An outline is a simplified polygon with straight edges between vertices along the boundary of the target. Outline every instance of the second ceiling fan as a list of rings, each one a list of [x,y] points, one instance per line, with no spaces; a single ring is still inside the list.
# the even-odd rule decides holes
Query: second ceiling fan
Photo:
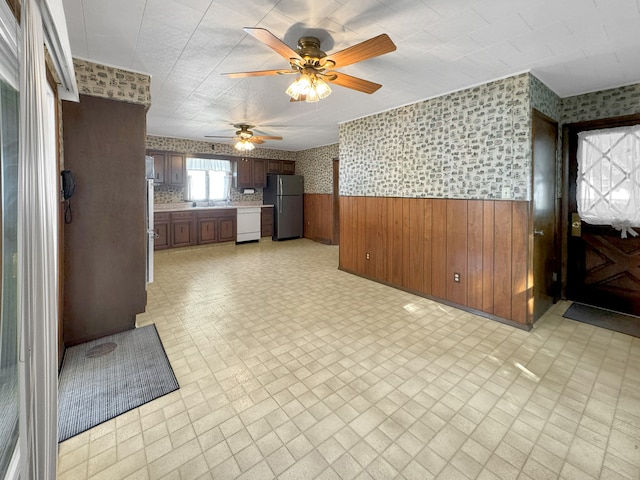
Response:
[[[235,124],[234,127],[240,129],[236,131],[235,136],[221,136],[207,135],[206,138],[214,138],[232,140],[236,142],[235,147],[237,150],[246,151],[254,149],[254,144],[263,144],[265,140],[282,140],[282,136],[254,135],[253,131],[249,129],[256,128],[252,125],[244,124]]]
[[[396,47],[388,35],[382,34],[365,41],[332,54],[327,54],[320,49],[320,40],[315,37],[300,37],[296,51],[292,49],[266,29],[245,27],[244,31],[267,45],[283,57],[289,62],[290,69],[283,69],[228,73],[222,74],[232,78],[241,78],[259,76],[294,74],[299,74],[298,78],[290,85],[287,91],[292,101],[301,101],[314,102],[329,95],[331,91],[328,82],[365,93],[372,94],[382,86],[373,82],[339,72],[333,69],[345,66],[394,51]]]

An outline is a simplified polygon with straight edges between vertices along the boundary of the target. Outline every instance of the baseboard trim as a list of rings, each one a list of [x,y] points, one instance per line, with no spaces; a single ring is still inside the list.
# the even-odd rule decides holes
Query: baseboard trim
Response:
[[[531,331],[532,326],[523,324],[482,311],[441,298],[425,294],[421,292],[395,284],[377,279],[364,274],[359,273],[339,266],[338,269],[341,271],[394,288],[449,306],[504,324],[526,331]]]

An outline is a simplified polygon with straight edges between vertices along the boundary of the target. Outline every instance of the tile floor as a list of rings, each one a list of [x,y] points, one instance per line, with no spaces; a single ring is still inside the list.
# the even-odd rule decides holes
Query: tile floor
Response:
[[[311,479],[523,479],[640,479],[640,339],[561,318],[567,303],[557,304],[529,333],[338,271],[338,248],[300,240],[277,243],[265,240],[258,244],[212,246],[156,252],[156,281],[149,288],[148,312],[139,317],[139,325],[155,323],[182,388],[60,444],[58,479]]]

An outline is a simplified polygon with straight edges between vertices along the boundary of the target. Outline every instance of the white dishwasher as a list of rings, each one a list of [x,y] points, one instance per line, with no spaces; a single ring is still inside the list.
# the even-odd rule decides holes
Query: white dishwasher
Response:
[[[261,233],[261,207],[237,207],[237,238],[236,243],[259,241]]]

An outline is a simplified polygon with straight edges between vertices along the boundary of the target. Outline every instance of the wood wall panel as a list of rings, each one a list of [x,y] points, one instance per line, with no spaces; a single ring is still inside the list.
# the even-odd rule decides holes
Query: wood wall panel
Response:
[[[423,276],[425,243],[423,242],[425,217],[424,212],[425,202],[421,199],[410,199],[410,220],[411,224],[409,229],[410,235],[410,241],[409,248],[410,256],[409,261],[410,271],[408,288],[415,291],[422,291],[423,287]]]
[[[494,238],[494,314],[504,318],[511,318],[512,276],[512,237],[511,233],[512,227],[512,207],[511,202],[495,202]]]
[[[431,287],[432,295],[441,298],[446,298],[447,251],[446,246],[446,229],[447,201],[443,199],[432,199],[432,206],[432,268],[431,273],[432,283]]]
[[[403,276],[402,272],[403,262],[403,242],[402,238],[403,232],[403,198],[392,198],[391,201],[392,206],[391,210],[386,213],[390,217],[393,228],[391,234],[391,243],[388,251],[391,263],[391,275],[390,279],[391,283],[398,285],[402,285]]]
[[[412,224],[410,216],[410,204],[412,199],[408,198],[402,198],[402,211],[403,215],[402,222],[402,230],[403,228],[402,237],[403,244],[402,267],[402,287],[409,288],[411,272],[411,258]]]
[[[483,232],[483,202],[478,200],[472,200],[467,202],[467,213],[468,217],[467,224],[467,305],[477,310],[482,310],[483,306]]]
[[[494,280],[494,252],[495,246],[494,242],[495,236],[495,201],[483,201],[483,225],[482,276],[482,311],[490,314],[494,314],[494,290],[493,286]]]
[[[352,216],[351,205],[354,199],[353,197],[340,197],[340,209],[341,213],[340,220],[340,233],[339,264],[342,269],[352,271],[356,271],[351,261],[352,257],[351,252],[353,248],[353,239],[351,238],[352,230],[350,227],[350,223],[352,220]]]
[[[526,323],[527,317],[527,299],[529,294],[533,297],[533,292],[527,292],[528,287],[527,270],[528,264],[527,260],[528,240],[528,218],[529,206],[523,202],[512,202],[512,256],[511,260],[512,268],[512,294],[511,319],[519,323]]]
[[[468,285],[467,264],[468,260],[467,239],[467,201],[463,200],[447,200],[446,235],[446,276],[445,280],[446,290],[446,299],[453,302],[463,305],[467,305],[467,291]],[[459,282],[454,282],[454,275],[457,273],[461,277]]]
[[[356,214],[356,222],[354,222],[356,229],[355,235],[357,239],[357,246],[355,256],[355,262],[359,271],[363,271],[366,272],[366,267],[367,263],[365,257],[366,245],[365,241],[367,232],[366,225],[366,197],[357,197],[355,206]]]
[[[333,237],[333,194],[304,194],[304,237],[319,242],[331,245]]]
[[[430,199],[426,199],[420,203],[423,203],[424,215],[424,229],[423,242],[424,246],[423,255],[423,285],[422,292],[427,295],[432,295],[432,250],[431,246],[433,241],[433,201]]]
[[[438,199],[410,199],[375,197],[340,197],[341,217],[340,265],[342,269],[419,293],[451,302],[525,325],[531,323],[528,269],[528,218],[529,202]],[[453,280],[453,272],[461,273],[461,282],[456,284]],[[366,252],[371,256],[367,261]]]

